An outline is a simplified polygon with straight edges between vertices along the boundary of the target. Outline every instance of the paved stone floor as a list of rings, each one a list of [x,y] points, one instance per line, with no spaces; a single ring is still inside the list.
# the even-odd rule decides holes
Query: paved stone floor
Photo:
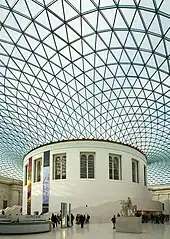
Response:
[[[86,228],[81,229],[80,227],[76,226],[72,228],[66,229],[58,229],[60,228],[55,229],[48,233],[30,235],[14,236],[0,236],[0,239],[31,239],[73,239],[71,238],[80,239],[112,239],[170,239],[170,224],[165,225],[149,224],[144,224],[143,227],[143,234],[118,233],[114,230],[112,229],[112,225],[110,224],[91,224],[87,226],[84,227]]]

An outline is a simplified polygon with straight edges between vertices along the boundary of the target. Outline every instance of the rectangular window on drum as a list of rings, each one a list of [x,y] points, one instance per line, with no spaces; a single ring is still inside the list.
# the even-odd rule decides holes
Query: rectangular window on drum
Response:
[[[91,153],[88,157],[88,178],[92,178],[93,180],[94,176],[94,155],[92,154]]]
[[[82,152],[84,153],[80,153],[80,177],[81,179],[85,179],[89,178],[90,179],[94,179],[95,177],[95,171],[94,167],[95,167],[94,163],[95,157],[95,153],[93,152]]]
[[[34,161],[34,182],[40,182],[41,181],[42,167],[42,158],[40,158],[35,160]]]
[[[147,169],[145,165],[144,166],[144,185],[147,186]]]
[[[138,161],[134,159],[132,159],[132,182],[139,183],[139,172]]]
[[[53,155],[53,179],[58,180],[62,179],[66,179],[66,154],[56,154],[58,155]]]
[[[83,178],[81,179],[86,178],[87,178],[87,158],[86,154],[82,154],[80,160],[80,178]]]
[[[26,165],[25,168],[25,179],[24,177],[25,181],[24,179],[24,185],[27,185],[28,175],[28,165]]]
[[[109,154],[109,179],[112,180],[122,180],[122,176],[121,161],[121,156],[119,155]]]

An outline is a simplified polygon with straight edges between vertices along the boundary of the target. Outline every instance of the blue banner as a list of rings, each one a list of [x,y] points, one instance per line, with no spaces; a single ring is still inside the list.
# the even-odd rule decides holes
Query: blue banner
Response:
[[[45,153],[44,151],[44,156],[43,173],[43,203],[42,208],[43,208],[42,212],[44,213],[49,212],[49,200],[50,184],[50,151],[46,151]]]

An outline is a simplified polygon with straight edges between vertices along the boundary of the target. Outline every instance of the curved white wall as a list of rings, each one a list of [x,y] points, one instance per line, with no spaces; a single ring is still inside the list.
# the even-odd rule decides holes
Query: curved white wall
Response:
[[[60,211],[60,204],[64,201],[72,204],[72,208],[83,207],[87,205],[90,207],[96,206],[108,202],[114,202],[125,199],[125,201],[129,195],[133,199],[139,199],[149,201],[151,200],[151,195],[145,185],[144,187],[144,167],[147,163],[144,155],[138,151],[128,146],[105,141],[85,140],[78,141],[68,141],[50,144],[36,149],[30,152],[24,159],[24,166],[27,164],[30,157],[34,160],[43,157],[44,152],[50,150],[50,181],[49,204],[49,212],[56,212]],[[80,152],[95,152],[95,179],[80,179]],[[66,162],[67,166],[66,171],[66,175],[67,179],[57,180],[52,180],[52,176],[53,154],[66,153]],[[109,153],[121,155],[122,165],[122,180],[118,181],[114,180],[109,180]],[[36,183],[32,183],[32,198],[31,213],[35,211],[42,212],[43,188],[42,179],[41,182]],[[139,183],[132,183],[132,171],[131,160],[132,158],[138,160],[139,168]],[[26,213],[27,209],[27,186],[24,186],[23,195],[23,213]],[[33,173],[32,175],[32,182],[33,182]],[[33,172],[34,168],[32,168]]]

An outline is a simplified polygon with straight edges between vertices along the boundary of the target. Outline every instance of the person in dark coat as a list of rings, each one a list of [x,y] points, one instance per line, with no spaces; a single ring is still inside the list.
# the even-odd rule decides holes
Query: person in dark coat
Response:
[[[57,217],[58,216],[54,215],[54,222],[57,228]]]
[[[52,214],[51,219],[53,226],[54,229],[55,227],[55,216],[56,215]]]
[[[69,222],[70,220],[69,215],[67,215],[67,227],[69,227]]]
[[[73,227],[74,216],[75,215],[71,214],[71,224]]]
[[[81,228],[85,227],[84,226],[85,218],[83,215],[80,215],[79,222],[80,220]]]
[[[113,224],[113,229],[117,228],[115,227],[116,223],[116,216],[114,215],[111,220]]]

